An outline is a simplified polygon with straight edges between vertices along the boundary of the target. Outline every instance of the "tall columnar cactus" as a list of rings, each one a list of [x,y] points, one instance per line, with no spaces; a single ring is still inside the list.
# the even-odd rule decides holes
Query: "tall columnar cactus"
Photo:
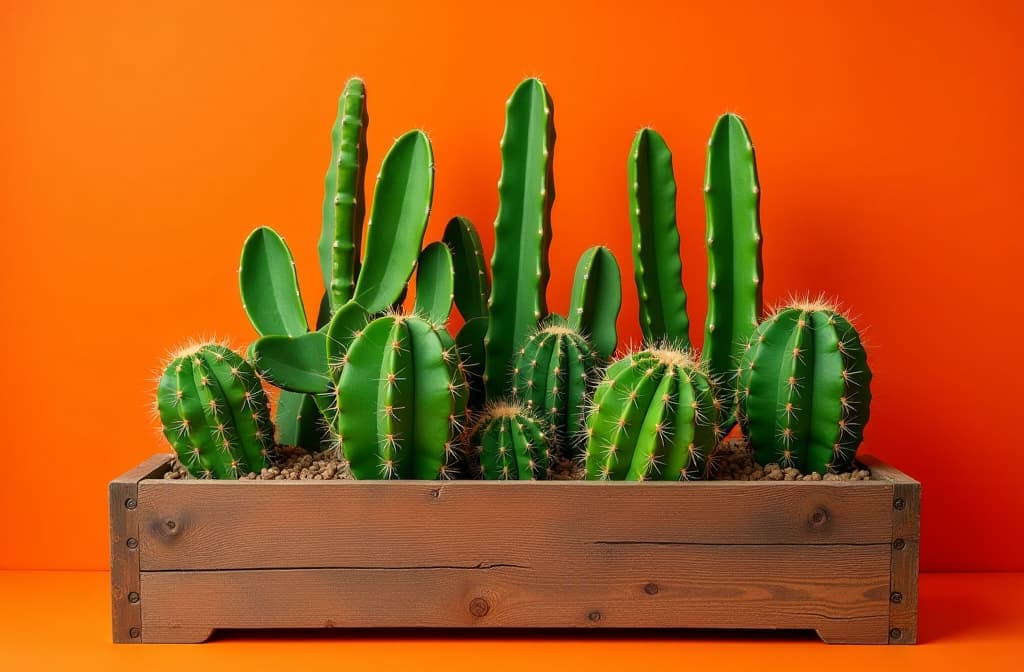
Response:
[[[662,137],[653,129],[645,128],[637,133],[631,149],[628,163],[629,199],[635,279],[639,297],[640,326],[646,342],[667,341],[682,349],[690,347],[689,324],[686,293],[683,287],[679,237],[676,220],[676,187],[670,150]]]
[[[484,343],[488,327],[489,315],[488,303],[491,290],[490,277],[479,236],[471,221],[463,217],[454,217],[448,223],[444,232],[443,241],[451,251],[454,267],[455,304],[465,321],[456,338],[470,392],[468,406],[472,410],[482,410],[486,396],[483,383],[484,366],[486,359]]]
[[[735,114],[725,114],[717,120],[708,146],[705,183],[704,187],[707,225],[708,285],[708,307],[703,354],[712,374],[722,381],[733,379],[748,340],[756,327],[763,310],[762,289],[763,282],[762,241],[759,219],[760,192],[753,145],[742,119]],[[732,399],[723,399],[730,407]]]
[[[544,479],[551,475],[554,457],[550,442],[542,421],[538,419],[525,407],[515,403],[501,401],[491,403],[470,430],[470,448],[475,456],[475,463],[482,477],[491,480],[529,480]]]
[[[593,396],[592,409],[587,421],[588,440],[583,457],[587,479],[614,480],[685,480],[704,477],[710,470],[710,458],[720,437],[719,410],[715,388],[704,367],[689,352],[669,347],[657,347],[635,352],[611,364]]]
[[[516,397],[529,409],[545,420],[554,431],[558,445],[568,447],[570,451],[584,439],[585,403],[598,367],[598,359],[587,339],[574,329],[556,321],[530,336],[518,356],[513,372],[513,381]]]
[[[796,302],[776,312],[759,325],[751,339],[743,359],[737,399],[740,424],[754,451],[755,459],[762,464],[773,462],[795,467],[805,473],[847,470],[851,467],[869,417],[871,373],[859,335],[849,321],[832,305],[822,301]]]
[[[547,314],[546,289],[549,276],[548,255],[551,234],[550,213],[555,194],[552,167],[555,136],[552,101],[541,81],[531,78],[523,81],[508,99],[504,134],[501,142],[502,170],[499,182],[499,209],[495,224],[495,244],[492,262],[493,283],[490,299],[490,317],[485,341],[486,357],[484,380],[488,397],[496,398],[510,391],[512,364],[517,348]]]
[[[467,397],[467,392],[457,350],[451,337],[443,328],[419,317],[392,313],[376,319],[355,335],[343,357],[344,361],[336,380],[335,420],[338,444],[354,476],[359,479],[402,478],[432,479],[454,477],[453,466],[459,456],[456,441],[461,432]]]
[[[569,326],[587,336],[597,356],[604,361],[612,356],[617,345],[616,321],[621,307],[621,275],[615,256],[606,246],[594,246],[583,253],[577,264],[571,295],[571,303],[568,318]]]
[[[181,462],[193,475],[206,478],[234,479],[253,471],[258,472],[265,466],[268,454],[274,446],[274,428],[270,418],[267,399],[259,378],[249,364],[229,348],[215,342],[187,347],[176,353],[159,381],[157,392],[157,407],[164,434],[173,447]]]

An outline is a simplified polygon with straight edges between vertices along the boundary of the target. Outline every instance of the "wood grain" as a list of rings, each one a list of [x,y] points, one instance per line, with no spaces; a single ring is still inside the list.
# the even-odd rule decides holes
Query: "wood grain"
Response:
[[[841,641],[885,643],[888,629],[889,552],[886,544],[858,546],[611,545],[589,555],[567,558],[563,564],[523,567],[497,566],[485,568],[325,569],[143,572],[146,641],[183,641],[214,628],[333,627],[620,627],[817,629]]]
[[[111,481],[108,488],[110,531],[112,634],[114,642],[141,642],[141,614],[140,571],[138,522],[139,512],[137,485],[140,480],[162,476],[169,466],[169,455],[159,453],[136,467]]]

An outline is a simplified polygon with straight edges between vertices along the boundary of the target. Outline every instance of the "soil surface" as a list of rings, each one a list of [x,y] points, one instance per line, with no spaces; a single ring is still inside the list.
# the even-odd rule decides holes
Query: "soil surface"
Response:
[[[792,467],[784,468],[774,462],[763,466],[756,463],[746,441],[741,438],[731,438],[723,441],[714,455],[714,472],[710,480],[772,481],[819,480],[869,480],[871,476],[867,469],[859,468],[849,472],[820,474],[814,472],[804,475]],[[250,473],[243,479],[254,480],[342,480],[353,478],[340,458],[329,451],[311,455],[301,448],[283,446],[278,448],[274,466],[264,469],[259,473]],[[552,480],[582,480],[585,474],[583,469],[568,459],[559,459],[552,475]],[[171,470],[164,475],[165,479],[193,478],[175,458]]]

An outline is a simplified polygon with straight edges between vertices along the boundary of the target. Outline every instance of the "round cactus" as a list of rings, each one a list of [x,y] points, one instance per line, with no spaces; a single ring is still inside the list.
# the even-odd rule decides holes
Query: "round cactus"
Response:
[[[458,457],[455,440],[461,432],[468,394],[459,356],[452,338],[444,328],[421,317],[397,313],[389,313],[374,320],[355,334],[343,356],[335,383],[336,403],[332,413],[337,442],[354,476],[359,479],[400,478],[434,479],[454,477],[454,462]]]
[[[721,436],[719,424],[720,401],[716,398],[716,389],[704,366],[692,352],[665,346],[650,348],[632,353],[612,363],[594,393],[591,412],[587,421],[587,445],[582,457],[586,467],[586,478],[594,480],[686,480],[705,477],[710,469],[712,455]]]
[[[273,448],[274,429],[270,416],[268,401],[260,380],[253,368],[237,354],[222,344],[204,343],[186,347],[175,354],[159,381],[157,392],[157,408],[164,434],[174,448],[180,461],[193,475],[205,478],[235,479],[250,472],[259,472],[266,464],[268,455]]]
[[[585,436],[583,432],[585,419],[585,400],[590,391],[598,361],[587,339],[571,327],[556,323],[548,325],[530,336],[518,355],[513,372],[513,383],[517,397],[529,409],[547,422],[555,433],[559,445],[567,446],[578,445]]]
[[[851,467],[869,417],[871,373],[859,335],[849,321],[831,304],[819,300],[794,303],[777,311],[758,326],[747,347],[740,365],[736,400],[741,428],[754,450],[755,459],[762,464],[773,462],[794,467],[805,473],[847,470]]]
[[[549,477],[553,464],[553,451],[543,422],[520,403],[500,401],[488,405],[469,433],[470,446],[476,458],[475,462],[481,476],[486,479],[517,480],[535,480]]]

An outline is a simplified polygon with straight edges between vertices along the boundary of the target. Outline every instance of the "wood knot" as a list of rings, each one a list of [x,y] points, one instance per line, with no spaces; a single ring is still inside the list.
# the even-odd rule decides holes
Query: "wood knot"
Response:
[[[651,582],[644,585],[644,592],[649,595],[656,595],[659,591],[659,586],[655,583]]]
[[[593,623],[597,623],[601,620],[602,616],[600,611],[595,610],[588,614],[588,620]]]
[[[478,597],[471,600],[469,604],[469,609],[471,614],[477,617],[482,617],[488,614],[490,610],[489,602],[486,599]]]
[[[829,520],[829,513],[824,509],[819,507],[812,512],[809,518],[809,523],[811,527],[819,529],[825,526]]]

